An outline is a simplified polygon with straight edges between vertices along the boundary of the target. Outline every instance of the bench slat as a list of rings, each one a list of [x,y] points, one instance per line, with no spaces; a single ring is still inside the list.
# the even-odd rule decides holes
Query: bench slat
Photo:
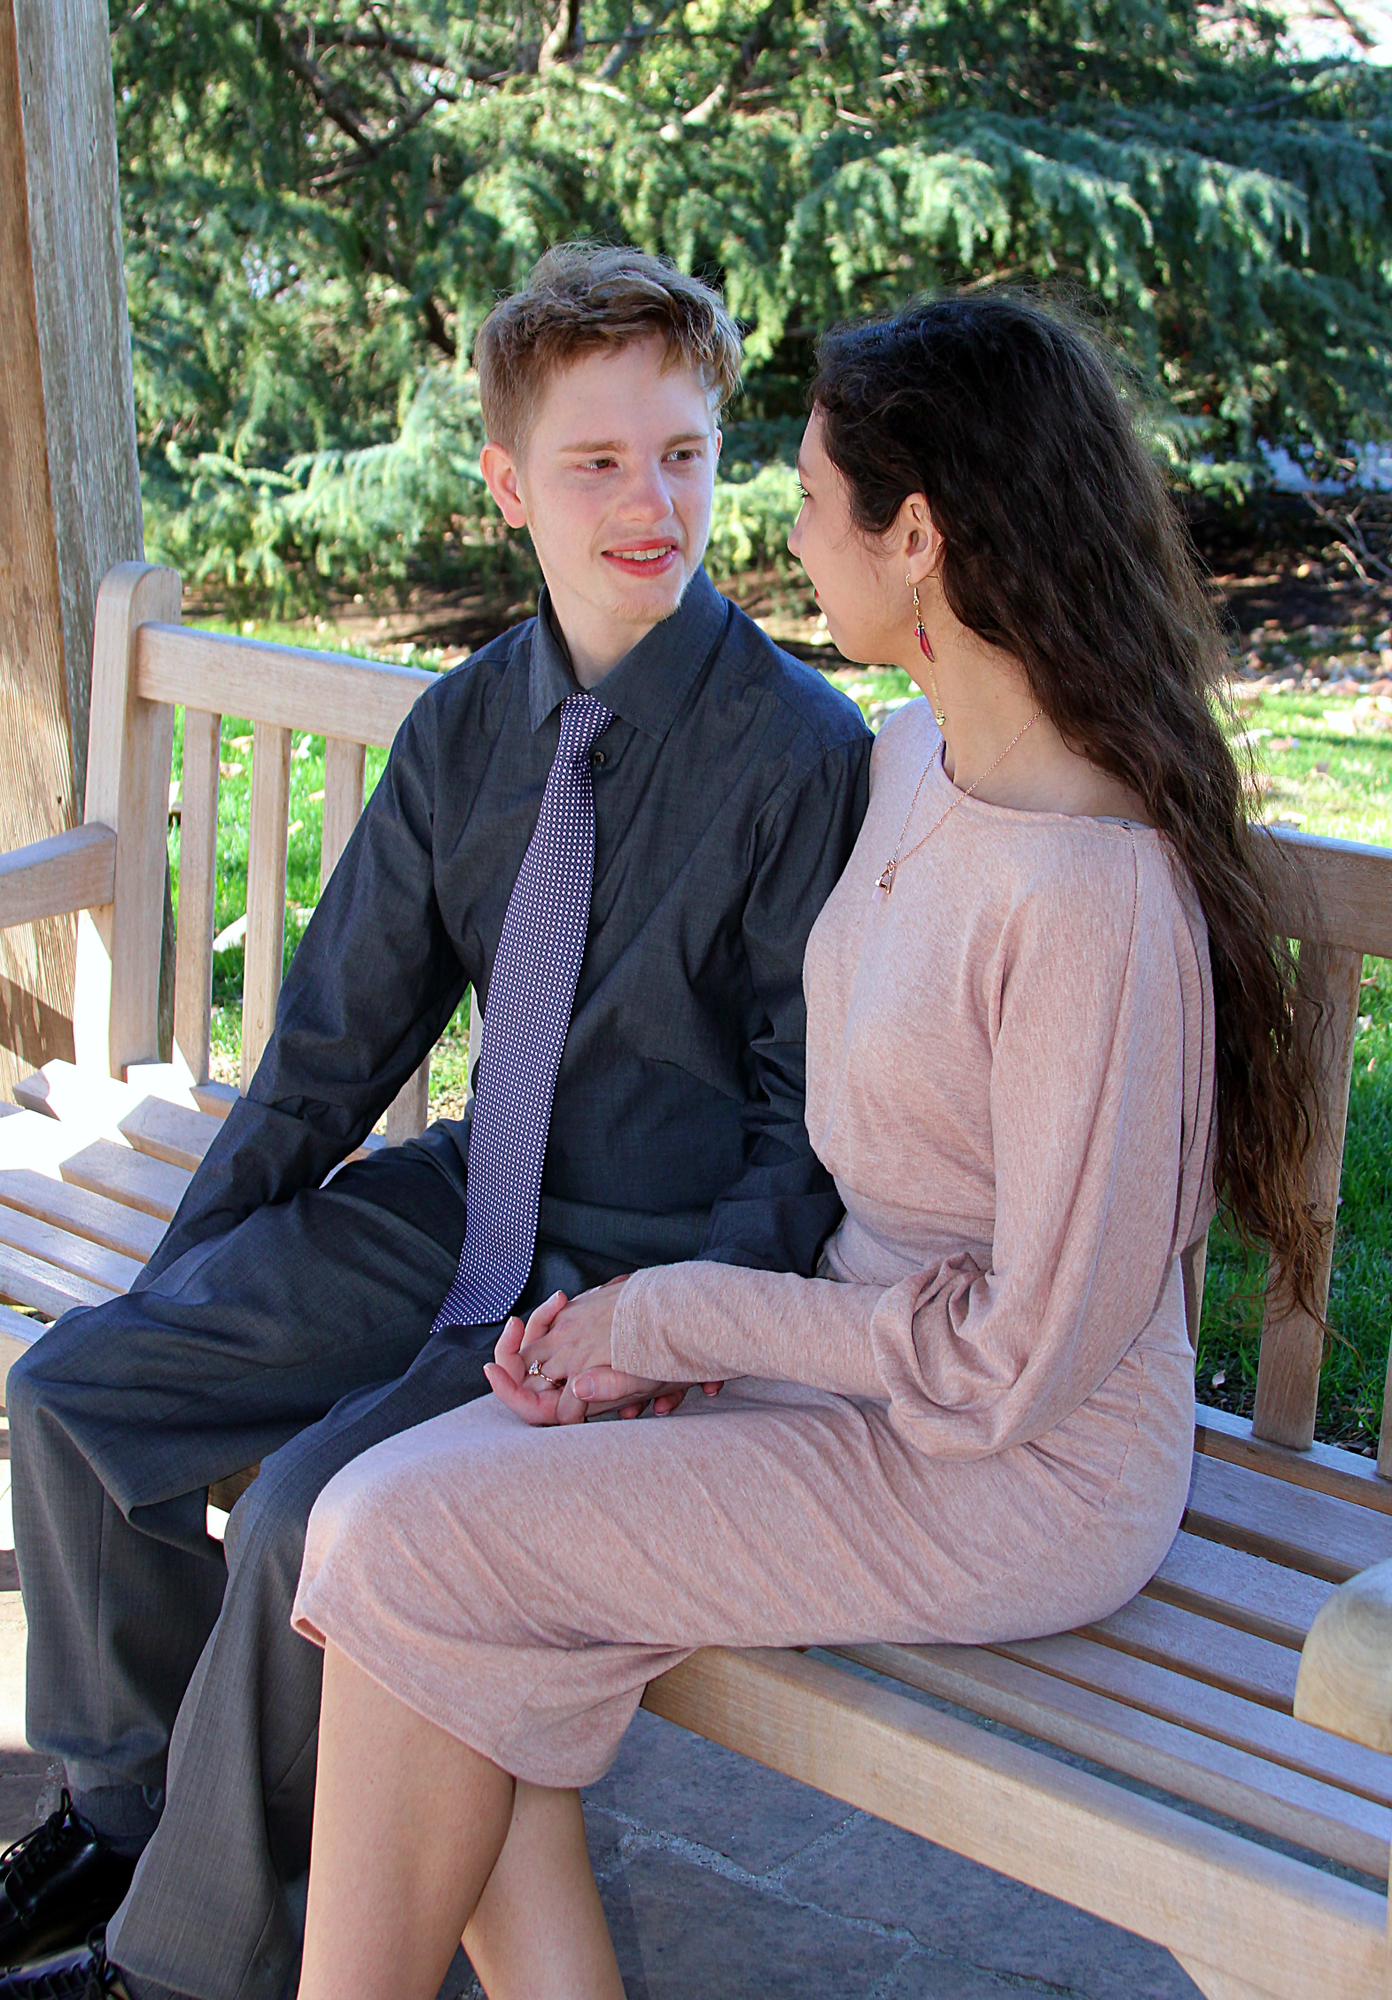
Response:
[[[134,1150],[191,1172],[203,1158],[220,1129],[222,1121],[200,1111],[150,1098],[137,1104],[119,1120],[118,1131]]]
[[[62,1159],[61,1170],[65,1182],[104,1195],[166,1223],[176,1210],[191,1179],[191,1172],[104,1136],[80,1143]]]
[[[1088,1636],[1134,1658],[1151,1661],[1201,1679],[1253,1701],[1291,1713],[1300,1656],[1285,1646],[1158,1599],[1140,1596],[1109,1617],[1085,1629]]]
[[[1333,1586],[1252,1555],[1182,1532],[1144,1594],[1196,1611],[1298,1650],[1319,1610],[1332,1592]]]
[[[1340,1582],[1364,1568],[1392,1556],[1392,1521],[1379,1513],[1330,1496],[1297,1488],[1268,1476],[1198,1454],[1184,1524],[1189,1531],[1329,1581]]]
[[[241,1093],[235,1086],[210,1080],[193,1085],[190,1093],[197,1108],[220,1120],[225,1120],[233,1105],[240,1100]]]
[[[1386,1897],[1126,1789],[823,1660],[763,1650],[706,1649],[649,1685],[643,1704],[652,1712],[963,1855],[1194,1959],[1242,1974],[1258,1991],[1292,1992],[1291,1967],[1318,1965],[1321,2000],[1367,2000],[1385,1974]]]
[[[132,1064],[126,1081],[106,1075],[93,1075],[64,1059],[53,1059],[15,1084],[16,1100],[26,1109],[70,1125],[87,1124],[113,1128],[128,1110],[149,1099],[189,1106],[195,1102],[193,1085],[181,1065],[153,1062]]]
[[[1254,1470],[1296,1486],[1320,1492],[1386,1513],[1392,1513],[1392,1477],[1382,1476],[1375,1461],[1350,1450],[1317,1442],[1303,1450],[1294,1450],[1254,1436],[1249,1419],[1202,1404],[1196,1410],[1196,1451]]]
[[[66,1271],[17,1249],[0,1249],[0,1300],[31,1308],[53,1319],[75,1306],[102,1304],[114,1295],[114,1289]]]
[[[176,960],[174,1037],[176,1047],[194,1080],[209,1076],[210,1024],[217,870],[216,865],[222,715],[192,708],[185,715],[179,849],[179,903]]]
[[[1042,1640],[996,1645],[990,1650],[1196,1732],[1201,1737],[1211,1737],[1392,1809],[1392,1757],[1378,1755],[1265,1705],[1248,1700],[1177,1671],[1141,1661],[1080,1635],[1068,1634]],[[1203,1757],[1202,1745],[1196,1743],[1193,1754]]]
[[[143,1260],[132,1258],[14,1208],[0,1204],[0,1257],[8,1250],[17,1250],[55,1266],[58,1270],[92,1280],[113,1292],[126,1292],[143,1268]]]
[[[1374,1876],[1386,1877],[1392,1830],[1392,1813],[1364,1799],[1185,1728],[982,1648],[869,1645],[835,1649],[837,1654],[1112,1769]]]
[[[104,1247],[143,1262],[150,1257],[163,1234],[163,1225],[152,1217],[109,1198],[65,1182],[55,1174],[26,1169],[0,1168],[0,1205],[20,1211]]]

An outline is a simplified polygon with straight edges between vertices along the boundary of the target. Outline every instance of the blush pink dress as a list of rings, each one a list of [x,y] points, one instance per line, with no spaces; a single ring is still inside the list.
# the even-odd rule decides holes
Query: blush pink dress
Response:
[[[1042,1635],[1102,1617],[1139,1591],[1167,1554],[1185,1502],[1193,1439],[1193,1374],[1178,1256],[1209,1222],[1214,1024],[1206,938],[1196,901],[1155,831],[1116,821],[996,808],[954,790],[927,702],[914,702],[881,732],[864,832],[807,948],[808,1128],[847,1209],[814,1279],[697,1262],[641,1272],[623,1288],[615,1323],[616,1365],[654,1378],[727,1381],[717,1399],[693,1393],[670,1418],[531,1429],[488,1396],[376,1446],[332,1480],[313,1510],[295,1616],[301,1634],[331,1641],[413,1708],[525,1780],[559,1787],[591,1783],[608,1767],[647,1681],[703,1645],[979,1641]],[[891,898],[875,889],[926,767],[904,847],[938,828],[901,866]]]

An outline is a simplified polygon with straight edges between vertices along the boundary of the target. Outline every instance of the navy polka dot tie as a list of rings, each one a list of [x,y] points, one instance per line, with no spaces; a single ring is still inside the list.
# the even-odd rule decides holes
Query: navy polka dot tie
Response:
[[[588,930],[594,857],[595,824],[591,753],[596,740],[613,716],[593,697],[578,692],[562,704],[560,737],[535,829],[512,891],[490,980],[468,1155],[465,1234],[458,1269],[431,1331],[492,1323],[511,1311],[527,1282],[534,1254],[543,1166],[554,1094]]]

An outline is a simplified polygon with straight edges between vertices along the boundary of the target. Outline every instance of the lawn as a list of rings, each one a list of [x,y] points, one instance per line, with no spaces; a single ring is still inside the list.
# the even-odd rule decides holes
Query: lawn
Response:
[[[1392,963],[1368,960],[1356,1047],[1330,1315],[1336,1331],[1321,1386],[1320,1436],[1367,1451],[1376,1449],[1392,1315]],[[1239,701],[1234,733],[1253,752],[1267,816],[1311,832],[1392,846],[1392,701],[1379,696],[1265,692]],[[251,763],[250,725],[229,718],[224,724],[219,850],[213,1029],[215,1072],[235,1080],[239,1063],[243,956],[237,921],[245,914]],[[1220,1225],[1212,1239],[1198,1362],[1202,1398],[1244,1413],[1250,1412],[1256,1369],[1262,1260],[1245,1253]],[[291,775],[291,833],[288,872],[287,961],[317,897],[324,779],[323,740],[296,737]],[[463,1104],[467,1072],[467,1014],[464,1007],[446,1032],[432,1064],[431,1105],[435,1115],[452,1115]],[[833,676],[875,723],[913,689],[903,674],[842,671]],[[256,636],[304,645],[305,629],[258,626]],[[356,650],[327,628],[315,639],[338,650]],[[368,787],[380,773],[386,753],[370,752]],[[417,650],[412,663],[434,666],[435,657]],[[177,894],[177,835],[170,836]]]

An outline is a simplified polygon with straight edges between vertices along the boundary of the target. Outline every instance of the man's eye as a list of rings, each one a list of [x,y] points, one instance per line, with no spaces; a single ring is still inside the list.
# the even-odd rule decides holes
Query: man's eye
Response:
[[[689,462],[698,459],[701,455],[699,448],[678,448],[669,455],[675,460],[682,462]]]

